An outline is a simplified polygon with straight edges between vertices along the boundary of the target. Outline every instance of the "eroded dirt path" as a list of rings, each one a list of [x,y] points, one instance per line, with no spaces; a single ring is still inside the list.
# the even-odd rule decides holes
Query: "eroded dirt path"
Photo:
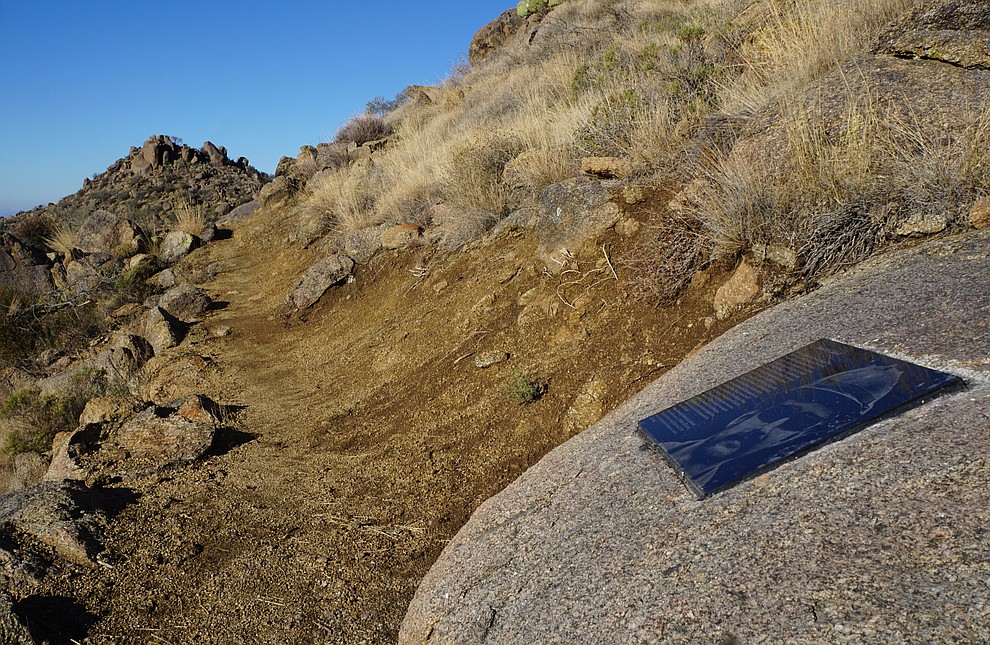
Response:
[[[336,288],[303,317],[286,315],[284,300],[293,280],[317,258],[282,241],[287,222],[260,216],[236,226],[232,238],[214,243],[190,257],[183,270],[225,306],[193,329],[180,350],[206,356],[210,366],[196,386],[223,404],[241,407],[210,459],[136,485],[139,500],[122,511],[107,542],[113,569],[85,572],[64,582],[60,592],[81,599],[94,616],[92,642],[274,643],[299,642],[392,642],[415,587],[443,547],[476,507],[541,457],[727,326],[700,324],[709,313],[712,287],[699,289],[676,310],[662,310],[628,297],[596,244],[574,259],[574,269],[583,282],[562,286],[563,279],[540,270],[532,232],[509,230],[491,242],[448,256],[421,249],[383,257],[359,269],[354,283]],[[537,402],[520,406],[507,389],[521,373],[547,384],[547,394]],[[476,357],[497,350],[511,358],[483,370],[474,365]],[[604,247],[615,251],[625,242],[611,233]],[[214,334],[221,326],[232,329],[227,337]]]

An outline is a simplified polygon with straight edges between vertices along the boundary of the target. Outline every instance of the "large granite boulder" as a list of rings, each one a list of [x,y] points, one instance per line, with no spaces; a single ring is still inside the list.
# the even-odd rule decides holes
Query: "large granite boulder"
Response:
[[[518,15],[517,9],[508,9],[492,21],[484,26],[477,32],[469,46],[468,56],[471,64],[476,65],[502,47],[508,39],[522,28],[526,23],[524,19]]]
[[[11,235],[5,233],[0,236],[0,284],[9,288],[13,288],[23,293],[35,295],[46,293],[52,290],[53,283],[50,270],[53,265],[41,250],[25,243]]]
[[[174,287],[161,296],[158,306],[178,320],[186,324],[201,321],[210,309],[213,303],[210,297],[200,289],[190,284],[183,284]]]
[[[591,428],[556,449],[499,494],[484,503],[448,545],[421,584],[400,629],[399,643],[748,642],[970,642],[990,639],[987,592],[990,552],[985,534],[990,520],[990,433],[986,432],[990,409],[990,294],[988,290],[990,231],[979,231],[875,258],[815,292],[757,315],[711,342]],[[699,502],[667,463],[643,442],[636,429],[637,421],[824,336],[962,375],[969,388],[881,422]]]
[[[583,177],[576,177],[553,185],[544,190],[541,195],[536,227],[542,247],[549,249],[576,246],[597,235],[615,224],[621,217],[621,210],[612,200],[611,192],[599,181]]]

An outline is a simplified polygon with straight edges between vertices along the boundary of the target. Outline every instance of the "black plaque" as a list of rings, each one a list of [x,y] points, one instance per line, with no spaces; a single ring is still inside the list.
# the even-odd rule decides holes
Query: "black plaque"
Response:
[[[641,421],[638,428],[647,440],[657,447],[700,499],[772,468],[783,461],[857,431],[886,416],[920,404],[949,389],[964,385],[959,377],[824,338]]]

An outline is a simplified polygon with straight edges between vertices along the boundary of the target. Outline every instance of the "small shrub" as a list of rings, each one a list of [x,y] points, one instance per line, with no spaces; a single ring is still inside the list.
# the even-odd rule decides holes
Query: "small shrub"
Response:
[[[695,272],[701,268],[708,258],[708,241],[702,223],[693,217],[668,214],[663,215],[661,221],[653,224],[644,240],[630,250],[619,260],[619,264],[631,270],[630,284],[634,292],[646,297],[650,297],[663,304],[674,303],[690,282]]]
[[[79,416],[88,401],[102,392],[106,385],[89,370],[84,370],[73,375],[66,390],[58,395],[42,396],[38,388],[27,388],[11,394],[0,406],[0,417],[20,422],[9,435],[3,451],[12,454],[30,451],[40,453],[50,450],[53,438],[57,433],[77,428]]]
[[[535,380],[523,372],[516,370],[513,375],[509,380],[506,387],[507,392],[515,402],[521,405],[525,405],[537,401],[546,393],[547,389],[546,383]]]
[[[127,303],[141,302],[150,295],[151,289],[147,281],[155,272],[155,266],[150,262],[141,262],[136,266],[121,273],[114,282],[111,306],[115,309]]]
[[[334,142],[338,143],[362,145],[367,142],[384,138],[391,135],[393,131],[392,126],[375,114],[365,114],[353,118],[342,126],[335,136]]]

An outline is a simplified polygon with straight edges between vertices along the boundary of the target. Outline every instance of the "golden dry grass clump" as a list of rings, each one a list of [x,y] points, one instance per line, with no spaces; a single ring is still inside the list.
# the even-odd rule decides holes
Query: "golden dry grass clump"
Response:
[[[806,273],[825,274],[870,254],[886,240],[891,222],[906,209],[935,210],[943,199],[955,206],[987,191],[986,173],[974,172],[986,162],[988,113],[974,110],[967,127],[948,138],[871,96],[868,84],[849,78],[828,112],[806,99],[816,86],[869,54],[883,28],[912,7],[912,0],[758,0],[571,0],[549,12],[528,44],[510,44],[471,69],[460,66],[440,85],[384,115],[393,132],[390,146],[370,164],[330,173],[311,189],[307,209],[321,213],[330,232],[343,233],[379,223],[425,222],[443,204],[440,239],[452,249],[478,236],[513,209],[536,206],[543,188],[577,174],[582,156],[621,156],[633,162],[634,180],[683,184],[700,179],[690,211],[678,221],[691,221],[692,246],[706,249],[698,258],[731,257],[763,243],[799,246]],[[890,204],[887,219],[862,206],[879,200]],[[746,140],[759,130],[777,134],[758,143]],[[676,263],[682,273],[698,267],[681,258]],[[669,220],[656,229],[669,232]],[[683,284],[683,275],[669,277]]]

